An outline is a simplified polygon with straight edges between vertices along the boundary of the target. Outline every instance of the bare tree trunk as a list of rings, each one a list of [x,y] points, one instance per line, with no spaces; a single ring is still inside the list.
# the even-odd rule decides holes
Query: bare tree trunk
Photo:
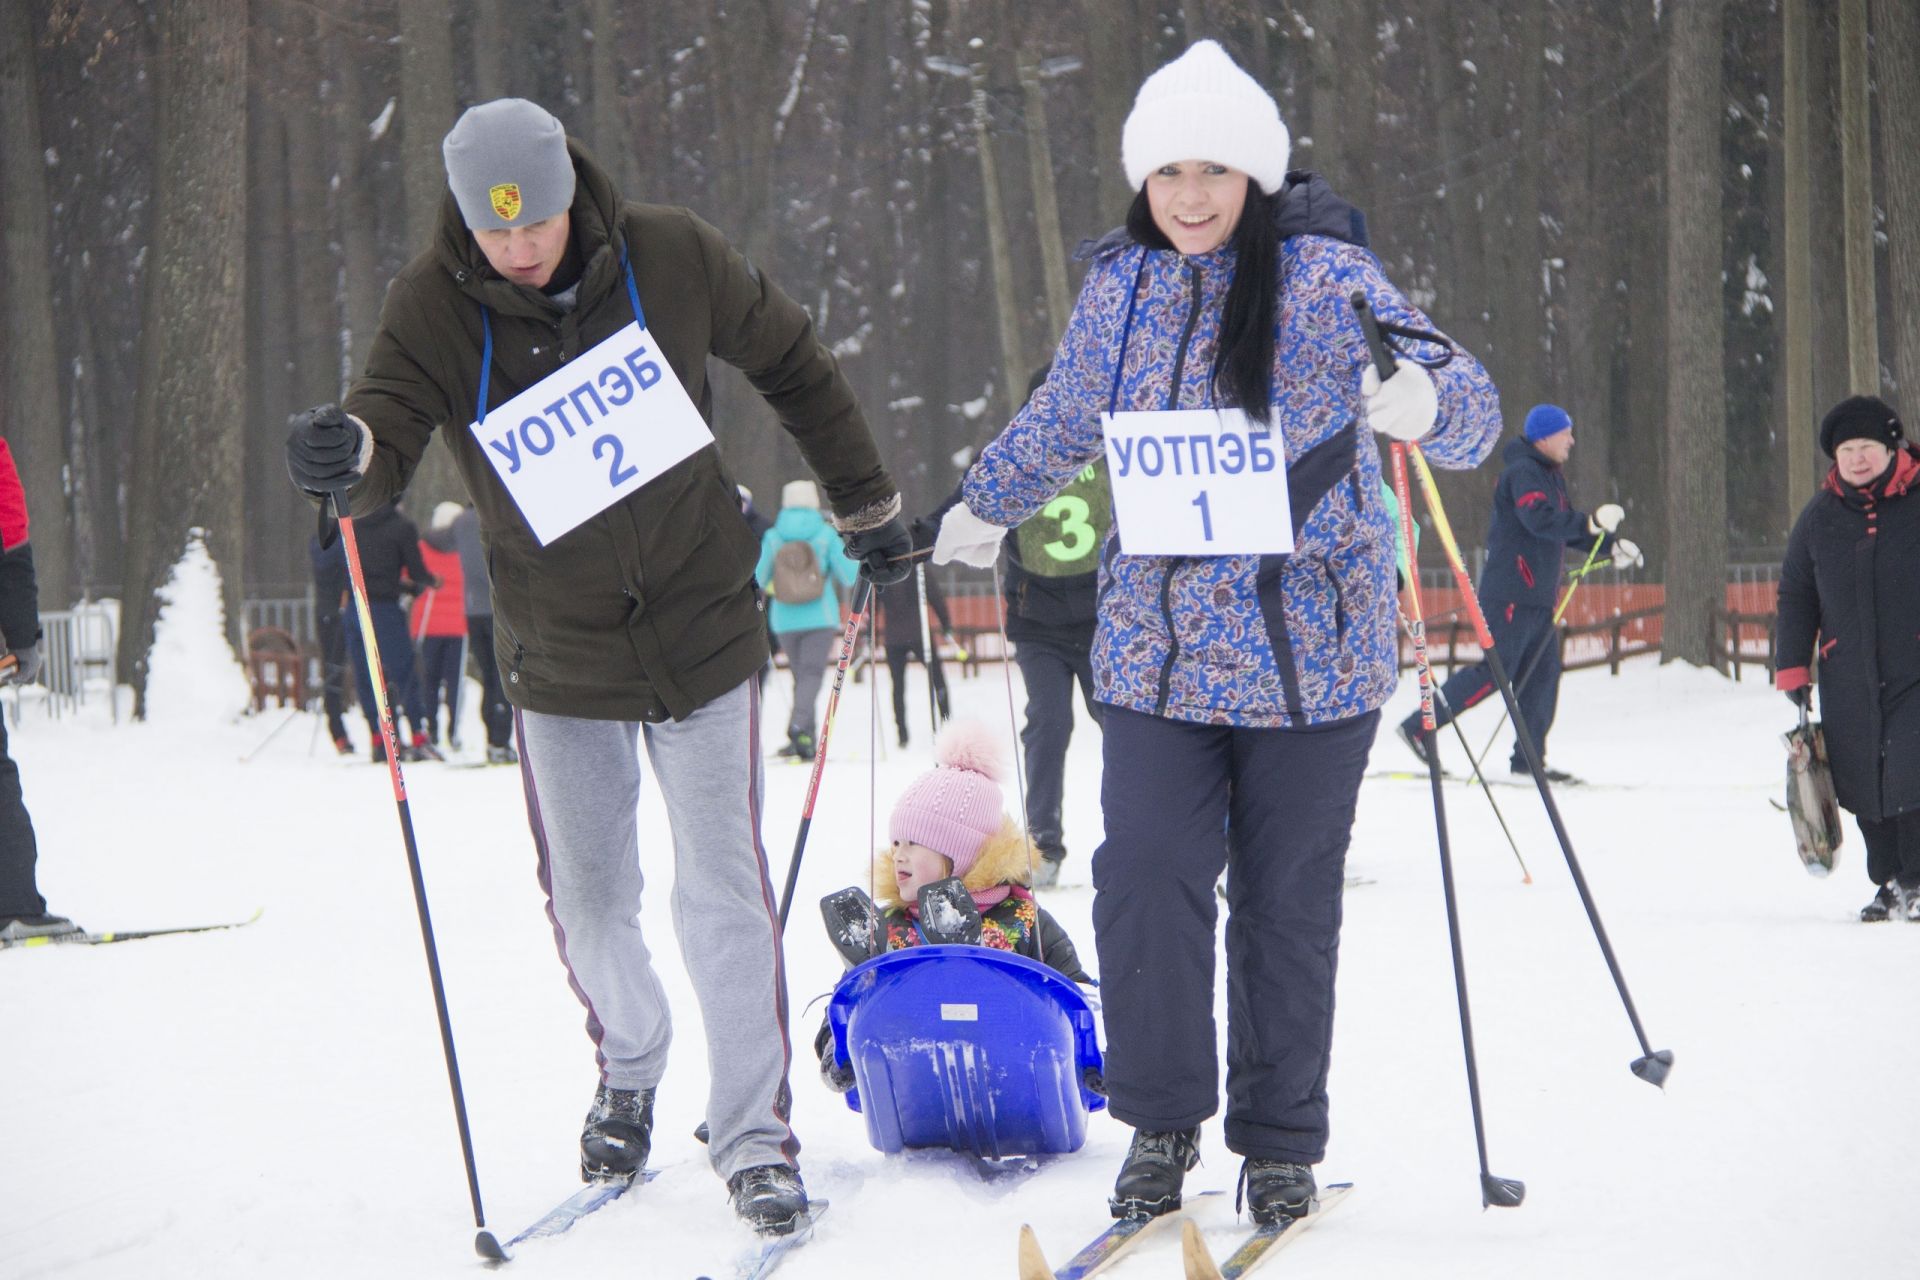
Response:
[[[447,190],[442,141],[456,119],[456,98],[453,80],[452,35],[445,5],[434,0],[398,0],[401,40],[401,170],[406,202],[405,236],[409,254],[426,251],[433,243]],[[423,525],[436,503],[464,500],[467,491],[454,462],[450,445],[434,449],[430,443],[408,485],[408,506]],[[463,429],[465,422],[456,422],[447,429]]]
[[[1723,607],[1727,548],[1725,476],[1725,374],[1723,366],[1721,148],[1721,0],[1680,0],[1669,5],[1667,202],[1668,228],[1667,558],[1662,660],[1720,666],[1710,627],[1711,611]]]
[[[975,65],[972,89],[972,109],[983,192],[983,214],[986,224],[996,306],[998,338],[1001,357],[999,411],[1003,421],[1010,421],[1019,406],[1026,368],[1020,333],[1020,309],[1014,282],[996,156],[991,135],[984,66]]]
[[[339,75],[332,115],[334,142],[331,214],[334,242],[339,245],[340,305],[338,387],[342,395],[348,383],[364,369],[383,294],[376,234],[378,220],[373,205],[376,192],[367,158],[371,144],[367,124],[372,115],[363,85],[370,48],[364,37],[366,10],[361,0],[344,0],[342,22],[334,29],[330,62]]]
[[[5,295],[0,301],[0,391],[6,398],[0,419],[18,464],[31,518],[31,538],[42,608],[63,609],[72,601],[71,528],[63,472],[66,453],[59,389],[52,297],[50,222],[33,52],[36,43],[24,0],[0,0],[0,169],[0,263]]]
[[[282,521],[267,517],[288,510],[283,438],[279,425],[289,410],[285,384],[293,366],[294,318],[301,305],[295,279],[287,268],[294,258],[293,220],[289,206],[290,165],[315,160],[292,155],[287,134],[288,96],[298,83],[285,61],[299,56],[300,42],[289,38],[284,23],[295,15],[270,6],[259,11],[248,94],[247,225],[245,402],[242,433],[247,519],[245,560],[254,581],[243,585],[275,584],[274,595],[307,577],[297,533]]]
[[[1128,181],[1121,162],[1121,137],[1124,121],[1142,79],[1133,0],[1082,0],[1082,21],[1088,33],[1093,76],[1092,129],[1095,163],[1099,176],[1099,205],[1103,227],[1119,223],[1137,192]]]
[[[594,154],[612,178],[617,190],[628,199],[640,198],[634,155],[634,142],[627,121],[625,85],[627,80],[625,61],[620,55],[621,5],[615,0],[589,0],[586,11],[592,34],[589,63],[591,144]]]
[[[1782,531],[1789,531],[1801,507],[1814,492],[1816,477],[1812,392],[1812,362],[1811,204],[1808,157],[1811,144],[1807,68],[1809,48],[1808,0],[1783,0],[1784,225],[1781,255],[1784,262],[1785,291],[1782,336],[1785,390],[1784,425],[1782,443],[1787,469]]]
[[[1019,54],[1019,72],[1026,108],[1025,123],[1038,246],[1042,261],[1049,323],[1049,344],[1056,342],[1065,329],[1072,302],[1067,283],[1066,253],[1057,200],[1044,90],[1038,69],[1030,55],[1023,50]]]
[[[1880,389],[1876,306],[1869,95],[1866,0],[1840,0],[1841,139],[1842,143],[1844,240],[1845,245],[1849,384],[1852,394],[1877,395]],[[1913,68],[1906,68],[1902,74],[1913,75]]]
[[[1920,421],[1920,171],[1914,164],[1920,153],[1920,83],[1915,82],[1915,68],[1920,65],[1920,9],[1908,0],[1875,0],[1873,9],[1875,65],[1881,117],[1881,169],[1888,228],[1889,281],[1895,328],[1893,358],[1902,409],[1911,420]]]
[[[161,55],[158,62],[154,229],[147,262],[141,345],[141,379],[135,419],[127,565],[119,664],[135,690],[135,716],[144,718],[149,659],[159,605],[156,592],[187,545],[189,529],[204,528],[208,550],[223,576],[228,638],[235,643],[244,568],[241,418],[244,393],[245,305],[247,15],[244,0],[167,0],[160,8]]]

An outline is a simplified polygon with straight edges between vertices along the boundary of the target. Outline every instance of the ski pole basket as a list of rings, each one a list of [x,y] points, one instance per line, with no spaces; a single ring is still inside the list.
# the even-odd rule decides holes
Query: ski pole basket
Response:
[[[848,972],[833,993],[829,1013],[838,1061],[853,1068],[857,1087],[846,1094],[849,1106],[864,1115],[873,1147],[888,1154],[907,1148],[947,1148],[991,1158],[1076,1152],[1084,1143],[1087,1113],[1105,1107],[1105,1099],[1090,1086],[1103,1070],[1093,1012],[1079,988],[1057,972],[1024,956],[977,946],[927,945],[891,952],[865,961]]]

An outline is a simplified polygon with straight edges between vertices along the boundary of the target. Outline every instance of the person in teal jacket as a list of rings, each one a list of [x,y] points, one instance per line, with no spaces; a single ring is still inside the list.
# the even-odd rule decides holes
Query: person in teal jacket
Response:
[[[820,512],[817,486],[810,480],[797,480],[783,486],[781,508],[772,527],[764,533],[755,578],[769,598],[770,625],[788,659],[794,682],[794,701],[788,724],[788,744],[778,754],[810,762],[815,755],[816,705],[826,666],[831,661],[842,622],[840,600],[834,584],[851,587],[858,575],[860,563],[847,557],[841,539]],[[791,553],[783,560],[780,552],[791,543],[812,550],[811,564]]]

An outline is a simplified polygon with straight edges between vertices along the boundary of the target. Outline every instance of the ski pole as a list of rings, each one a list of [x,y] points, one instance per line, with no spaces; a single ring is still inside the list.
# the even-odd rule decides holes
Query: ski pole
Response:
[[[1440,765],[1437,750],[1427,752],[1443,888],[1471,1108],[1478,1155],[1483,1207],[1517,1207],[1524,1200],[1524,1182],[1494,1175],[1489,1170],[1482,1107],[1473,1038]],[[1414,645],[1424,731],[1431,736],[1437,726],[1434,714],[1435,687],[1427,652],[1417,573],[1408,573],[1409,630]],[[1409,548],[1414,546],[1411,505],[1406,462],[1406,445],[1396,440],[1390,451],[1403,535]],[[1392,372],[1392,363],[1375,331],[1369,327],[1376,361],[1383,361],[1383,377]],[[1364,294],[1356,291],[1353,305],[1367,318]]]
[[[1467,752],[1474,776],[1479,782],[1523,873],[1523,884],[1532,885],[1532,878],[1516,842],[1504,820],[1504,816],[1476,761],[1472,759],[1470,745],[1441,687],[1436,683],[1433,692],[1441,710],[1449,717],[1449,723],[1455,730],[1463,749]],[[1403,616],[1402,627],[1412,639],[1411,627]],[[1415,643],[1423,648],[1424,639]]]
[[[1556,629],[1567,609],[1575,593],[1587,574],[1593,571],[1595,558],[1605,538],[1604,531],[1596,539],[1581,567],[1570,574],[1567,587],[1551,619],[1550,626]],[[1506,723],[1508,712],[1503,704],[1500,717],[1478,756],[1474,758],[1476,774],[1480,765],[1491,751],[1500,731]],[[1528,658],[1515,683],[1516,688],[1525,687],[1546,652],[1544,647]],[[1549,643],[1558,643],[1557,634]]]
[[[296,707],[289,710],[285,717],[247,753],[239,758],[239,762],[243,764],[248,763],[254,758],[298,715],[307,708]]]
[[[1418,445],[1406,446],[1419,476],[1424,495],[1486,659],[1511,713],[1517,737],[1607,966],[1643,1054],[1629,1065],[1636,1076],[1662,1088],[1674,1061],[1672,1050],[1652,1050],[1546,777],[1542,758],[1532,733],[1518,709],[1517,697],[1471,584],[1436,485]]]
[[[863,574],[855,594],[852,611],[845,627],[835,677],[817,745],[813,768],[779,909],[780,928],[783,933],[795,892],[839,701],[855,642],[873,595],[872,579]]]
[[[344,490],[331,496],[345,550],[353,599],[370,677],[409,869],[439,1026],[476,1228],[484,1234],[486,1226],[470,1129],[420,860],[402,773],[393,710],[387,696],[378,645],[352,519]]]
[[[928,612],[927,561],[921,561],[913,567],[916,581],[923,667],[926,673],[930,720],[930,734],[938,735],[941,725],[937,692],[934,683],[933,652]]]

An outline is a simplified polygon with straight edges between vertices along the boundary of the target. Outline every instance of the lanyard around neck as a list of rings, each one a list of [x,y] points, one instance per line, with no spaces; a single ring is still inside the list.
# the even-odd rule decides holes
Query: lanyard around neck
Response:
[[[475,421],[483,423],[487,415],[493,350],[493,338],[489,311],[483,304],[482,309],[483,345],[481,368],[476,402]],[[636,321],[643,331],[648,327],[638,293],[627,247],[622,243],[621,265],[632,310]]]

